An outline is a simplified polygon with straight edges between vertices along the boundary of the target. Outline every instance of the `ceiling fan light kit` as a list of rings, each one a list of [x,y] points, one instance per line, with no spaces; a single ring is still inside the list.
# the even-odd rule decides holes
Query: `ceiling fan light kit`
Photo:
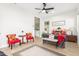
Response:
[[[45,10],[43,10],[42,13],[45,13]]]

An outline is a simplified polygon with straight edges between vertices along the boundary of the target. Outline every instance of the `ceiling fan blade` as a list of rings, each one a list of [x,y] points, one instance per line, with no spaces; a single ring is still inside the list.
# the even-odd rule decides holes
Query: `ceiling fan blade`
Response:
[[[50,10],[55,8],[45,8],[45,10]]]
[[[42,10],[43,9],[37,8],[34,9],[38,10]]]

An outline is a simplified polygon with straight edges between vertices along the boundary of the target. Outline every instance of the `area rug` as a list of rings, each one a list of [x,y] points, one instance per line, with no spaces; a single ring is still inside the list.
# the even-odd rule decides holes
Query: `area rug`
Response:
[[[56,52],[52,51],[49,50],[39,46],[35,45],[36,46],[32,46],[23,50],[20,51],[13,54],[15,56],[65,56],[62,54],[60,54]]]

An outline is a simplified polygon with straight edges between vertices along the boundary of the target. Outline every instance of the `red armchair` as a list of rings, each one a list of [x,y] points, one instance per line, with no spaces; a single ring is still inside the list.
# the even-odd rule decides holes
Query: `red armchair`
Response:
[[[26,36],[27,44],[29,39],[31,41],[32,39],[34,43],[34,38],[31,33],[26,33]]]
[[[66,46],[64,44],[65,40],[65,36],[62,34],[58,34],[58,41],[57,45],[64,48]]]
[[[7,35],[9,47],[11,47],[12,50],[13,46],[14,45],[17,43],[19,43],[20,46],[21,44],[21,40],[17,38],[16,39],[16,34],[11,34]]]

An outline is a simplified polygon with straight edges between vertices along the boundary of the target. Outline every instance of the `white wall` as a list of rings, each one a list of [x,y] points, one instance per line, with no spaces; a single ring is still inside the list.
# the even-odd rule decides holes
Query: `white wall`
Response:
[[[79,8],[78,6],[77,13],[77,40],[78,38],[77,42],[79,46]]]
[[[41,36],[44,31],[44,22],[46,19],[45,15],[42,14],[38,17],[40,17],[40,24],[41,22],[40,27],[40,38]]]
[[[77,15],[77,33],[78,39],[77,37],[78,41],[77,39],[78,46],[79,44],[79,15]]]
[[[34,29],[33,31],[34,27],[34,15],[31,13],[29,12],[31,11],[27,12],[24,10],[20,8],[13,4],[0,4],[0,34],[1,32],[0,37],[0,48],[8,46],[7,45],[7,41],[6,34],[14,33],[18,35],[20,34],[21,30],[24,30],[26,32],[32,32],[34,35]]]
[[[78,38],[77,36],[78,41],[77,39],[78,46],[79,44],[79,8],[78,6],[77,13],[77,34]]]
[[[50,27],[50,32],[52,29],[52,22],[55,21],[65,21],[65,26],[61,26],[67,29],[67,28],[71,28],[69,29],[73,31],[73,35],[77,35],[76,30],[76,22],[75,24],[76,19],[76,15],[74,14],[65,14],[67,15],[64,14],[62,15],[56,16],[51,18],[50,22],[51,26]],[[54,27],[55,27],[55,26],[54,25]]]

